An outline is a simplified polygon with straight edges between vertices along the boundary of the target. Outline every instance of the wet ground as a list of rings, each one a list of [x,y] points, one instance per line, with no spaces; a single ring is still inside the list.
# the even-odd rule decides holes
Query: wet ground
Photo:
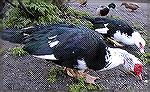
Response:
[[[77,82],[76,81],[76,80],[66,75],[62,74],[58,76],[56,82],[52,83],[49,83],[47,79],[49,70],[54,66],[59,67],[54,64],[41,59],[35,58],[29,55],[21,57],[17,57],[12,55],[9,49],[21,45],[15,44],[13,44],[6,41],[1,41],[1,46],[0,46],[2,50],[0,52],[1,57],[0,64],[0,71],[2,79],[0,82],[0,88],[7,90],[35,90],[54,89],[58,89],[62,91],[62,92],[67,90],[69,85]],[[100,77],[100,79],[96,81],[98,85],[102,85],[100,86],[105,89],[110,89],[116,91],[123,89],[128,89],[137,91],[140,90],[146,92],[150,86],[148,82],[146,81],[149,81],[149,76],[150,70],[148,65],[144,65],[144,70],[142,75],[144,80],[140,81],[131,75],[127,75],[119,70],[117,69],[123,69],[122,66],[117,67],[108,71],[100,72],[95,72],[91,70],[91,75],[94,75]],[[117,10],[112,10],[108,16],[112,15],[114,16],[118,16],[123,19],[127,20],[132,26],[134,22],[137,22],[143,27],[145,31],[150,31],[148,28],[148,7],[148,3],[139,3],[140,7],[137,11],[131,13],[131,12],[127,11],[124,7],[120,7],[121,2],[115,2],[117,5]],[[88,5],[85,7],[80,7],[82,10],[91,12],[94,16],[95,15],[95,11],[98,6],[101,5],[107,5],[111,2],[102,1],[96,2],[99,0],[89,0]],[[73,6],[79,9],[78,4],[71,4],[71,6]],[[149,38],[143,34],[143,35],[146,39],[150,39],[150,38]],[[110,1],[113,2],[115,1]]]

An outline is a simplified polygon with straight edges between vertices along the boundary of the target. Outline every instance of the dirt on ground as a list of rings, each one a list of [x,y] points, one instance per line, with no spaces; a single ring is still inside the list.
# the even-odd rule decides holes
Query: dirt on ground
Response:
[[[47,79],[49,71],[53,66],[57,67],[59,67],[54,64],[50,62],[40,59],[34,57],[30,55],[22,56],[24,57],[19,57],[13,56],[10,50],[12,48],[17,46],[21,46],[18,44],[14,44],[6,41],[0,40],[1,44],[1,49],[0,56],[1,54],[0,67],[2,80],[0,82],[0,88],[7,90],[33,90],[58,89],[62,91],[62,92],[68,90],[68,86],[78,81],[64,74],[62,74],[57,76],[57,80],[53,83],[49,83]],[[136,90],[134,91],[140,90],[147,91],[150,86],[149,85],[149,74],[150,72],[149,65],[144,65],[143,74],[142,72],[143,80],[143,81],[138,80],[138,79],[131,75],[127,75],[118,69],[123,69],[121,65],[113,69],[106,71],[101,72],[97,71],[96,72],[91,70],[88,72],[92,75],[100,77],[99,81],[98,79],[97,81],[97,85],[99,85],[103,88],[105,89],[109,89],[117,91],[123,89],[127,89]],[[88,11],[92,13],[95,16],[96,9],[101,5],[107,5],[112,2],[115,2],[117,6],[115,10],[111,10],[108,16],[119,16],[120,18],[125,20],[132,25],[136,22],[137,22],[144,28],[145,32],[149,32],[148,25],[148,9],[149,4],[147,3],[138,3],[140,7],[139,9],[134,12],[130,12],[126,9],[124,7],[120,7],[121,2],[120,1],[102,2],[103,1],[95,2],[98,0],[93,0],[89,1],[86,7],[79,7],[79,4],[75,3],[71,3],[70,5],[78,9],[80,9],[84,11]],[[143,35],[146,39],[150,39],[150,38],[149,38],[143,34]],[[147,45],[147,51],[150,46]]]

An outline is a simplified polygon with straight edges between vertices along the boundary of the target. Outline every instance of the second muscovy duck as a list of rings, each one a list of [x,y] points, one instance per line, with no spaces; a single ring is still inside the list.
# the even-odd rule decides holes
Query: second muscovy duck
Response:
[[[107,46],[106,45],[103,40],[101,35],[97,32],[93,30],[88,29],[84,27],[78,27],[73,25],[63,24],[52,24],[54,25],[41,26],[37,26],[20,30],[18,29],[6,29],[2,32],[1,33],[1,38],[8,41],[13,42],[20,43],[24,44],[24,48],[22,48],[35,57],[53,61],[55,63],[62,66],[66,67],[66,71],[72,72],[71,69],[81,70],[83,71],[79,73],[78,71],[75,72],[78,72],[78,76],[74,76],[74,77],[78,77],[83,76],[85,77],[87,83],[95,83],[94,80],[98,79],[98,77],[94,77],[90,75],[89,76],[86,72],[82,72],[87,69],[100,70],[102,71],[110,69],[115,67],[121,64],[128,70],[131,71],[137,76],[141,79],[142,79],[141,75],[142,71],[142,63],[134,55],[130,54],[126,51],[118,48],[111,48]]]
[[[142,37],[139,32],[135,30],[125,21],[120,19],[110,18],[105,18],[97,17],[95,18],[83,17],[87,20],[92,22],[90,23],[93,23],[95,31],[99,32],[99,33],[103,34],[107,37],[112,38],[116,41],[121,42],[125,45],[136,45],[139,49],[141,53],[144,53],[145,41]]]

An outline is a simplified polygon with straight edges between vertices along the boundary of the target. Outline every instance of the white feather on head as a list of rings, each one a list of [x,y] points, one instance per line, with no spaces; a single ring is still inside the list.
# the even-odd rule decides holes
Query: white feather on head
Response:
[[[134,32],[133,34],[132,32],[132,37],[134,40],[135,45],[139,48],[141,53],[144,53],[144,48],[146,44],[145,40],[143,39],[139,32]]]
[[[128,36],[127,34],[122,33],[118,30],[114,35],[114,39],[117,41],[121,42],[127,45],[134,45],[135,44],[140,50],[140,52],[144,53],[144,48],[146,43],[145,42],[145,41],[140,34],[141,33],[135,32],[134,33],[133,31],[132,36]]]
[[[106,57],[105,55],[105,61],[109,64],[105,65],[108,67],[105,67],[99,71],[101,71],[108,70],[116,67],[120,65],[120,64],[124,65],[126,69],[130,71],[134,71],[134,65],[137,64],[142,64],[139,60],[138,58],[124,50],[119,48],[105,48],[111,53],[107,53]]]

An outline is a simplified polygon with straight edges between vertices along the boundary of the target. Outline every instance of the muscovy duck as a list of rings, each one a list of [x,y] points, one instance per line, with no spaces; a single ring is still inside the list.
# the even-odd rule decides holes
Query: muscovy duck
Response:
[[[75,77],[79,77],[81,76],[85,77],[87,83],[95,83],[94,80],[98,79],[98,77],[94,77],[84,72],[87,69],[99,70],[102,71],[110,69],[115,67],[121,64],[128,70],[131,71],[137,76],[141,79],[142,79],[141,75],[142,71],[142,63],[134,55],[130,54],[126,51],[118,48],[111,48],[107,46],[104,42],[102,37],[99,33],[95,31],[81,26],[81,27],[72,25],[64,24],[51,24],[53,25],[41,26],[37,26],[29,28],[25,28],[21,30],[17,29],[5,29],[5,30],[1,32],[1,39],[16,43],[21,43],[25,46],[22,48],[35,57],[44,59],[52,61],[57,64],[66,67],[65,69],[67,72],[67,69],[69,74],[73,71],[68,71],[72,69],[81,70],[83,71],[78,72],[79,76]]]
[[[109,12],[111,8],[114,9],[115,9],[116,5],[113,3],[112,3],[107,6],[99,6],[101,7],[97,8],[96,13],[97,15],[102,16],[106,16]]]
[[[130,12],[132,12],[138,9],[139,8],[138,4],[134,3],[125,3],[125,2],[120,5],[123,6],[124,4],[125,8],[126,8],[130,10],[132,11]]]
[[[105,18],[97,17],[95,18],[83,17],[87,20],[92,22],[90,23],[93,23],[95,31],[99,32],[99,33],[103,34],[107,37],[112,38],[116,41],[121,42],[125,45],[136,45],[139,49],[141,53],[144,53],[145,41],[142,37],[139,32],[135,30],[125,21],[120,19],[110,18]],[[119,45],[120,47],[123,45]]]

